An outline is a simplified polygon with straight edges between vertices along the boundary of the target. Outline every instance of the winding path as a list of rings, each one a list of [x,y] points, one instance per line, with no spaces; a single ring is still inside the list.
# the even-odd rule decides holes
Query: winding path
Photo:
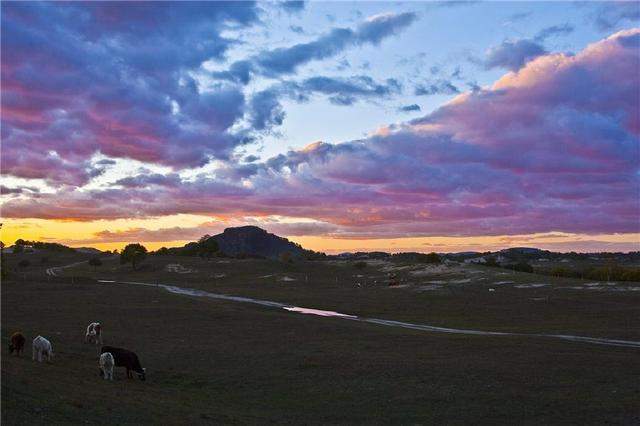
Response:
[[[449,328],[374,318],[363,317],[331,311],[298,307],[278,302],[244,297],[212,293],[200,290],[168,285],[125,281],[97,280],[102,283],[137,285],[161,288],[171,293],[196,297],[202,297],[244,303],[249,303],[274,308],[283,309],[290,312],[336,318],[373,324],[401,328],[441,333],[488,336],[511,336],[558,339],[566,341],[640,349],[640,341],[635,341],[557,334],[501,332]]]
[[[47,276],[58,276],[58,273],[63,271],[62,270],[64,269],[79,265],[88,262],[88,260],[77,262],[68,265],[56,267],[47,268],[45,272]]]

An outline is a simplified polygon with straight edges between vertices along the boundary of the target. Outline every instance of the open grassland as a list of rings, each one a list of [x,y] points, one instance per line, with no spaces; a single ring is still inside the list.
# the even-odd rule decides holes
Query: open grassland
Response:
[[[160,256],[148,258],[137,272],[128,265],[120,265],[117,258],[106,260],[101,268],[93,268],[85,264],[64,270],[65,275],[96,277],[108,280],[169,284],[220,293],[270,300],[298,306],[330,310],[356,315],[450,327],[519,332],[582,334],[597,337],[640,339],[640,283],[598,283],[574,279],[550,277],[481,266],[412,264],[371,261],[362,270],[355,267],[356,262],[338,261],[295,262],[291,264],[268,260],[242,260],[216,259],[208,261],[197,258]],[[389,273],[397,275],[398,286],[389,287]],[[180,272],[169,272],[166,265],[180,265]]]
[[[432,423],[605,424],[637,424],[640,420],[640,355],[639,350],[525,337],[448,335],[290,313],[280,309],[171,294],[159,288],[97,282],[91,278],[163,283],[373,317],[445,326],[492,330],[577,334],[587,336],[640,340],[640,295],[633,283],[590,290],[584,281],[552,278],[482,267],[461,266],[441,267],[373,262],[358,270],[352,262],[304,262],[285,264],[275,261],[149,257],[138,272],[109,258],[96,270],[85,264],[62,270],[61,277],[46,277],[42,266],[33,264],[2,284],[2,420],[4,424],[77,423],[308,423],[427,424]],[[125,379],[123,370],[116,370],[116,382],[108,383],[99,378],[95,348],[82,343],[85,326],[98,319],[105,327],[105,343],[136,350],[148,372],[147,382]],[[29,345],[23,358],[7,355],[7,336],[21,329],[29,341],[38,334],[51,338],[56,356],[52,365],[32,363]],[[387,286],[389,272],[398,275],[399,287]],[[169,272],[166,265],[180,264],[179,272]]]

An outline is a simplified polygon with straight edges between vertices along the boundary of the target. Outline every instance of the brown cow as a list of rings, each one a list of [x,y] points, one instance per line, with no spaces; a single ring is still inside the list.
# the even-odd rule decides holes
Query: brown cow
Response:
[[[24,346],[26,340],[24,336],[21,332],[16,332],[12,334],[10,339],[9,348],[11,355],[15,351],[18,357],[23,352]]]

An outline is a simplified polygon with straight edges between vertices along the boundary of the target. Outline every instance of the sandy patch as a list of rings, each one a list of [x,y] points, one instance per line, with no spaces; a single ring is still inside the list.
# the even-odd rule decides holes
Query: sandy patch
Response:
[[[390,272],[406,270],[416,267],[413,265],[407,265],[405,266],[389,266],[382,268],[381,267],[381,271],[386,272]]]
[[[441,290],[442,288],[442,286],[438,285],[424,285],[426,286],[421,286],[416,288],[416,291],[420,292],[423,291],[434,291]]]
[[[472,279],[471,278],[467,278],[465,279],[451,280],[447,282],[450,284],[459,284],[468,283],[472,281]]]
[[[293,281],[297,281],[296,279],[288,276],[281,277],[279,281],[289,282]]]
[[[192,273],[196,271],[185,267],[180,264],[167,264],[165,267],[165,271],[170,272],[182,274]]]
[[[437,274],[446,273],[450,271],[449,267],[445,265],[431,265],[418,269],[410,271],[409,274],[415,276],[421,276],[433,274]]]
[[[514,288],[524,289],[533,288],[539,288],[547,286],[551,285],[550,284],[542,283],[533,283],[531,284],[527,284],[515,285]]]

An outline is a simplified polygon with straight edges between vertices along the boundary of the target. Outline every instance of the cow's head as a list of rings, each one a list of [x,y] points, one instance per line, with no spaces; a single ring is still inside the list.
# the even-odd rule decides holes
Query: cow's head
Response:
[[[146,368],[142,368],[140,371],[136,371],[136,373],[141,381],[145,381],[146,379]]]

